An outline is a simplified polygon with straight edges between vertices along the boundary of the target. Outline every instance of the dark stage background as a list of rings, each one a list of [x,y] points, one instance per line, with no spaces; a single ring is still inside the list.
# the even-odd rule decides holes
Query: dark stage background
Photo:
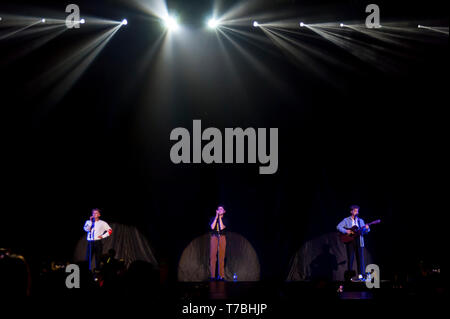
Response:
[[[170,278],[176,279],[178,261],[185,247],[195,238],[207,233],[207,224],[219,202],[225,206],[232,231],[242,235],[250,242],[258,254],[262,280],[284,280],[288,276],[291,259],[307,240],[334,231],[337,222],[348,215],[349,204],[361,205],[360,215],[366,222],[382,218],[382,223],[373,227],[366,241],[375,262],[387,277],[398,271],[413,270],[421,259],[433,263],[442,263],[445,231],[428,232],[429,227],[446,228],[440,217],[445,213],[439,203],[445,197],[443,161],[446,121],[443,113],[448,103],[448,38],[428,31],[406,40],[408,47],[384,44],[395,52],[376,53],[372,64],[357,58],[347,51],[305,29],[310,36],[298,38],[331,59],[300,62],[285,54],[270,42],[254,44],[238,37],[233,39],[250,55],[249,60],[227,40],[220,46],[212,33],[202,29],[201,23],[211,10],[210,1],[169,1],[169,7],[177,9],[187,29],[184,37],[173,36],[170,56],[158,51],[149,56],[150,49],[162,32],[157,23],[145,20],[145,14],[123,1],[77,1],[83,15],[120,20],[127,17],[128,25],[120,29],[63,98],[55,103],[48,103],[48,96],[55,84],[39,89],[48,78],[42,75],[53,65],[98,30],[87,25],[78,30],[68,31],[23,57],[14,58],[31,42],[27,37],[16,37],[0,41],[0,91],[2,139],[2,192],[0,245],[21,253],[34,265],[52,258],[71,259],[83,225],[93,207],[101,207],[105,221],[136,226],[148,239],[157,259],[169,265]],[[192,130],[192,119],[202,119],[202,127],[279,127],[279,169],[275,175],[258,175],[258,165],[209,165],[204,164],[174,165],[169,158],[171,129],[182,126]],[[322,22],[365,21],[364,1],[263,1],[260,9],[289,8],[291,14]],[[378,1],[383,21],[414,21],[440,19],[448,26],[447,8],[443,1],[427,1],[426,5],[405,1]],[[58,11],[63,19],[65,5],[58,1],[42,1],[31,6],[20,0],[8,5],[2,0],[0,11],[40,17],[46,9]],[[246,26],[245,31],[265,37],[261,30]],[[357,34],[364,42],[377,41]],[[224,8],[229,7],[235,1],[224,1]]]

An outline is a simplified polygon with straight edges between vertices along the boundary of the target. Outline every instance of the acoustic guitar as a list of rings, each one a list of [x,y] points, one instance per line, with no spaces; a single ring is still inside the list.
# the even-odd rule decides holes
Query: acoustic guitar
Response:
[[[339,236],[341,241],[344,243],[348,243],[352,241],[357,237],[361,235],[362,232],[365,225],[369,225],[377,224],[381,222],[382,221],[378,219],[370,223],[364,225],[363,228],[359,228],[359,227],[355,225],[350,228],[344,227],[345,229],[350,230],[353,232],[350,234],[344,234],[339,232]]]

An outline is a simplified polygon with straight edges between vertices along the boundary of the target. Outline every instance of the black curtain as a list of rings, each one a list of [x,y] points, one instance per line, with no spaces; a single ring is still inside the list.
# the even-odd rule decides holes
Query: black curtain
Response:
[[[109,223],[113,231],[112,235],[104,239],[103,249],[103,253],[107,253],[109,249],[113,249],[117,252],[115,258],[120,259],[124,259],[126,265],[129,266],[132,262],[137,260],[144,261],[156,266],[158,265],[155,255],[147,239],[138,231],[136,227],[113,223]],[[74,261],[77,262],[86,260],[86,256],[87,242],[85,234],[79,241],[74,252]]]
[[[339,281],[344,280],[344,273],[347,269],[347,258],[345,245],[339,240],[337,232],[331,232],[307,241],[302,245],[293,258],[287,280],[292,281],[318,280]],[[366,247],[364,250],[364,261],[365,265],[371,264],[373,261],[369,251]],[[357,264],[355,259],[353,265],[353,269],[357,271]]]

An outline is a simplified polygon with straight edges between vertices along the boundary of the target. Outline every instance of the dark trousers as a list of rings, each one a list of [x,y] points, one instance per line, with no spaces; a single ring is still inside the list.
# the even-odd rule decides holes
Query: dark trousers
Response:
[[[100,264],[100,260],[103,253],[103,241],[101,238],[100,240],[90,241],[88,241],[87,251],[86,254],[86,258],[88,261],[93,260],[89,258],[89,257],[91,253],[91,258],[95,258],[95,268],[99,268]]]
[[[353,262],[356,258],[357,267],[357,271],[359,274],[363,274],[364,270],[362,269],[363,265],[363,247],[360,247],[360,241],[359,237],[356,238],[350,242],[345,244],[347,253],[347,266],[349,271],[353,270]]]

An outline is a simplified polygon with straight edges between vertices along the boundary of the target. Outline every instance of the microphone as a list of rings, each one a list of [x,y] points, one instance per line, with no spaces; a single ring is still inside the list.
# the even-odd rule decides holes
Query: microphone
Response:
[[[95,236],[94,238],[95,232],[95,220],[94,216],[92,216],[90,217],[91,223],[91,228],[90,232],[91,240],[95,240]]]

